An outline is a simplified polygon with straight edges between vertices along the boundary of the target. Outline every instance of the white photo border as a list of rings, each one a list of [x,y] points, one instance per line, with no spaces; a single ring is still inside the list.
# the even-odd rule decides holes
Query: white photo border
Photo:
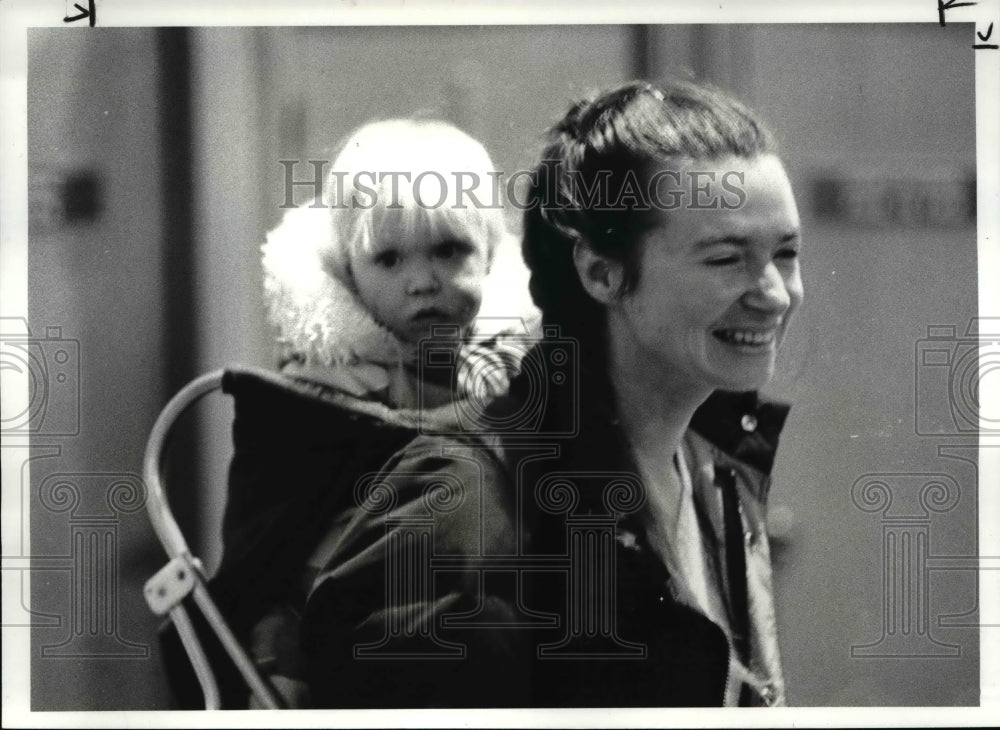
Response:
[[[319,711],[221,713],[93,712],[30,712],[29,692],[30,631],[3,628],[3,726],[8,727],[202,727],[207,725],[261,727],[384,726],[602,726],[870,726],[981,725],[1000,722],[1000,642],[995,628],[980,631],[982,705],[977,708],[800,708],[750,712],[691,710],[618,709],[613,712],[534,710],[472,711]],[[269,3],[262,0],[214,4],[193,0],[162,2],[123,0],[96,0],[100,26],[279,25],[489,24],[756,23],[924,23],[937,21],[937,0],[802,1],[794,4],[748,0],[674,4],[629,2],[622,4],[565,0],[547,4],[516,3],[383,1]],[[0,232],[0,311],[3,317],[27,317],[27,117],[26,29],[45,26],[59,27],[74,4],[63,0],[4,1],[0,6],[0,70],[2,110],[0,117],[0,197],[3,217]],[[1000,316],[1000,290],[995,281],[1000,270],[1000,150],[996,130],[1000,129],[1000,52],[989,51],[976,54],[976,59],[979,316]],[[980,555],[1000,556],[1000,525],[985,518],[1000,515],[1000,495],[996,490],[980,489]],[[1000,0],[949,10],[949,21],[1000,25]],[[4,449],[2,471],[5,506],[20,482],[22,463],[12,458],[20,449]],[[1000,484],[1000,450],[986,448],[980,439],[980,484]],[[1000,403],[1000,382],[994,377],[980,396],[983,402]],[[1000,596],[981,595],[981,611],[995,616]],[[3,533],[10,534],[22,517],[3,508]],[[7,377],[3,388],[27,388],[27,382]],[[17,446],[5,435],[4,446]],[[4,595],[4,612],[12,598]]]

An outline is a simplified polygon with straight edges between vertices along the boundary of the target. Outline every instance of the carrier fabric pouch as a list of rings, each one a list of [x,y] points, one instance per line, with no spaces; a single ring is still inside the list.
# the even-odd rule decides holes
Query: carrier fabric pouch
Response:
[[[355,483],[363,474],[378,470],[388,457],[416,437],[416,428],[387,422],[374,415],[353,411],[325,389],[274,374],[230,370],[223,378],[223,391],[235,397],[235,417],[233,425],[234,454],[230,467],[223,530],[224,553],[221,564],[208,589],[239,640],[247,646],[253,627],[275,604],[294,603],[302,596],[301,574],[311,552],[337,514],[351,503]],[[204,706],[201,691],[175,629],[168,623],[160,631],[160,642],[170,684],[180,708],[195,709]],[[249,692],[197,608],[190,609],[218,679],[224,708],[246,708]]]

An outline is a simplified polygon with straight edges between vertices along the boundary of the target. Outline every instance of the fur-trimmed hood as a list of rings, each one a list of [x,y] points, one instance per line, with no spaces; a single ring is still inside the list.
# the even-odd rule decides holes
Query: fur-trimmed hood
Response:
[[[417,346],[402,341],[376,320],[358,298],[350,284],[325,271],[319,253],[330,244],[331,232],[330,209],[304,206],[288,211],[280,225],[270,232],[262,248],[265,298],[269,320],[276,333],[282,361],[294,360],[311,369],[374,364],[391,367],[413,362],[417,354]],[[521,260],[516,240],[511,236],[496,245],[490,271],[483,284],[483,302],[473,328],[472,342],[478,343],[474,349],[480,353],[507,341],[504,351],[508,360],[527,350],[527,341],[536,338],[540,317],[528,294],[528,272]],[[512,341],[524,342],[523,346],[510,347]]]
[[[294,358],[312,366],[352,365],[360,361],[390,364],[412,357],[412,349],[374,320],[347,283],[324,271],[319,252],[329,243],[331,235],[330,209],[301,207],[288,211],[282,223],[268,234],[266,243],[262,246],[265,302],[270,321],[276,332],[282,360]]]

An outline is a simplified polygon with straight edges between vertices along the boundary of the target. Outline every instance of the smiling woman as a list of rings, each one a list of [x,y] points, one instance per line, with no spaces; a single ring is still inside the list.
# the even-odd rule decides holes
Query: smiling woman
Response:
[[[799,218],[792,190],[770,135],[753,112],[713,89],[685,82],[659,87],[640,82],[628,84],[575,106],[555,128],[544,156],[589,182],[604,174],[613,190],[634,175],[640,186],[667,179],[678,205],[668,211],[634,204],[601,206],[572,197],[573,188],[541,167],[534,199],[549,200],[554,189],[557,206],[540,205],[526,215],[524,250],[532,272],[531,287],[546,324],[557,324],[580,341],[582,392],[580,436],[559,458],[576,472],[614,468],[640,477],[646,502],[616,524],[616,539],[654,566],[638,582],[675,606],[673,612],[619,624],[622,637],[651,647],[641,675],[681,676],[691,693],[678,695],[639,681],[633,704],[784,704],[784,688],[777,641],[764,508],[774,450],[788,408],[758,401],[755,392],[773,375],[777,348],[803,293],[798,264]],[[665,625],[694,626],[701,622],[706,634],[692,649],[700,658],[678,662]],[[629,665],[608,676],[609,692],[637,679]],[[553,693],[588,703],[565,676],[556,680]],[[636,598],[620,579],[613,591],[622,611]],[[738,205],[722,204],[738,180]],[[721,653],[707,636],[715,631],[724,641]]]

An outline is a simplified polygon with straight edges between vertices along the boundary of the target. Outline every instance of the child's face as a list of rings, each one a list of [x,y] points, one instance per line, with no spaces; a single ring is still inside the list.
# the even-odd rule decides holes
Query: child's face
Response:
[[[482,282],[488,271],[488,257],[485,245],[461,236],[452,236],[445,233],[435,236],[426,236],[418,243],[408,242],[403,246],[384,240],[372,250],[362,252],[353,258],[351,269],[359,297],[376,319],[403,341],[414,343],[430,335],[432,326],[445,324],[465,326],[472,321],[480,308]]]

